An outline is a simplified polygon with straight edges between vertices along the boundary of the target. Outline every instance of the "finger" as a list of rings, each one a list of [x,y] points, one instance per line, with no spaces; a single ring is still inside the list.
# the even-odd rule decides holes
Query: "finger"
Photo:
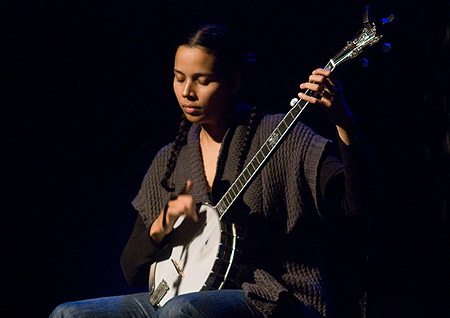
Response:
[[[328,101],[331,103],[334,99],[334,93],[329,92],[328,90],[324,89],[321,95],[321,100],[325,102]]]
[[[196,209],[192,196],[186,194],[184,195],[180,195],[176,200],[172,200],[168,203],[167,207],[164,211],[165,215],[164,216],[163,223],[165,220],[165,224],[164,228],[172,229],[177,221],[181,218],[187,217],[192,219],[196,222],[198,219]]]
[[[332,73],[330,70],[328,70],[319,68],[315,70],[311,73],[314,75],[320,75],[326,77],[330,77]]]
[[[189,214],[188,216],[195,222],[197,222],[198,221],[197,208],[193,201],[192,204],[192,205],[189,210]]]
[[[331,71],[323,69],[317,69],[313,71],[313,75],[310,76],[313,77],[315,81],[319,81],[320,80],[322,84],[323,83],[328,87],[336,87],[338,84],[336,79],[334,75]]]
[[[307,101],[312,104],[319,104],[323,103],[319,96],[317,95],[310,96],[306,94],[302,93],[298,93],[298,96],[303,100]]]
[[[182,195],[188,195],[188,202],[186,202],[186,207],[184,213],[187,216],[191,218],[196,222],[198,221],[197,210],[197,208],[193,200],[192,196],[189,195],[190,192],[193,185],[193,182],[189,179],[186,184],[186,186],[182,193]]]
[[[309,78],[309,82],[314,83],[321,84],[325,82],[326,82],[326,77],[325,77],[322,75],[310,75]]]
[[[320,99],[320,104],[326,108],[332,107],[331,106],[333,103],[333,97],[327,97],[325,93]]]
[[[302,83],[300,86],[301,89],[308,89],[312,91],[317,92],[321,91],[321,86],[320,84],[316,82],[313,83],[309,82],[305,82],[307,83]]]
[[[334,95],[337,91],[336,83],[332,76],[332,72],[330,70],[322,69],[315,69],[309,77],[309,82],[300,84],[300,89],[307,89],[313,92],[313,95],[306,92],[308,96],[299,93],[299,97],[307,100],[312,103],[323,103],[327,105],[333,101]]]
[[[180,199],[180,204],[182,205],[180,209],[180,214],[192,219],[196,222],[198,219],[197,212],[197,208],[191,195],[182,195],[178,198]]]
[[[308,92],[309,91],[304,92],[307,93],[304,95],[306,95],[320,99],[322,97],[325,90],[325,86],[317,83],[303,83],[300,87],[302,89],[306,89],[310,91]],[[306,99],[302,97],[299,92],[299,97],[303,99]],[[308,101],[313,102],[312,100],[308,99],[307,98]]]
[[[298,95],[301,99],[307,101],[312,104],[316,104],[321,105],[326,107],[330,107],[332,105],[334,97],[332,94],[326,91],[323,91],[322,94],[318,94],[318,92],[312,95],[308,95],[300,92]]]
[[[182,194],[189,194],[189,193],[191,189],[193,184],[191,180],[188,180],[186,183],[186,185],[184,189],[181,193]]]

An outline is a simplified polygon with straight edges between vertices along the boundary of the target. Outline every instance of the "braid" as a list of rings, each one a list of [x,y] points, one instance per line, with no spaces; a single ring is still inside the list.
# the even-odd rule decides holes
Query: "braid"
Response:
[[[161,179],[161,184],[163,188],[170,192],[174,192],[175,190],[173,186],[169,186],[169,180],[175,168],[176,162],[181,149],[187,142],[187,137],[190,125],[190,123],[187,119],[183,113],[181,120],[178,132],[172,147],[172,149],[169,160],[168,159],[166,171],[162,180]]]
[[[261,115],[261,111],[259,107],[254,104],[252,107],[248,125],[247,124],[244,138],[244,142],[242,144],[238,165],[236,173],[236,177],[241,173],[247,156],[250,149],[252,138],[255,133],[257,127],[262,117]]]

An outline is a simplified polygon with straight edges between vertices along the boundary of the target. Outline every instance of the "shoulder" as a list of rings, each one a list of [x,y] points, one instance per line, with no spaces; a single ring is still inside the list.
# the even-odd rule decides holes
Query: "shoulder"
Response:
[[[152,165],[153,165],[156,163],[167,161],[171,151],[173,144],[173,142],[171,142],[160,149],[156,154],[153,160]]]
[[[263,117],[259,126],[259,130],[270,133],[275,130],[286,115],[281,113],[277,114],[265,114]],[[293,131],[290,132],[289,135],[305,135],[313,136],[318,134],[312,129],[300,121],[298,121],[294,126]],[[280,127],[284,130],[286,126]]]
[[[284,117],[286,115],[284,114],[278,113],[280,114],[264,114],[260,124],[260,126],[268,127],[272,127],[275,128]]]

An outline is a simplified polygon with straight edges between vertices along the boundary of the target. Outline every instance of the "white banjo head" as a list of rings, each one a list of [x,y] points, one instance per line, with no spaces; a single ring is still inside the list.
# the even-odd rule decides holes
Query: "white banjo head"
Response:
[[[218,250],[220,246],[221,234],[220,220],[218,214],[213,207],[208,204],[203,204],[199,210],[199,222],[194,222],[190,219],[184,218],[180,218],[175,225],[171,235],[172,246],[171,253],[167,258],[157,263],[155,275],[155,283],[157,287],[163,279],[168,285],[168,290],[164,297],[160,300],[159,305],[162,305],[170,299],[178,295],[201,290],[211,273],[218,254]]]

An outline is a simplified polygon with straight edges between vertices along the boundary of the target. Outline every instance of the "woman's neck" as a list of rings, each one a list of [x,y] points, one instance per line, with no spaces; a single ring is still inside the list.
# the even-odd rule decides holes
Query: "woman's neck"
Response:
[[[200,132],[200,137],[203,142],[206,142],[221,143],[229,127],[229,125],[224,122],[223,124],[215,125],[214,126],[210,125],[202,125],[202,128]]]
[[[205,175],[208,187],[208,191],[211,191],[216,173],[217,163],[222,143],[223,138],[226,132],[226,131],[216,129],[212,130],[207,130],[203,125],[199,135],[200,143],[200,147],[202,154]]]

